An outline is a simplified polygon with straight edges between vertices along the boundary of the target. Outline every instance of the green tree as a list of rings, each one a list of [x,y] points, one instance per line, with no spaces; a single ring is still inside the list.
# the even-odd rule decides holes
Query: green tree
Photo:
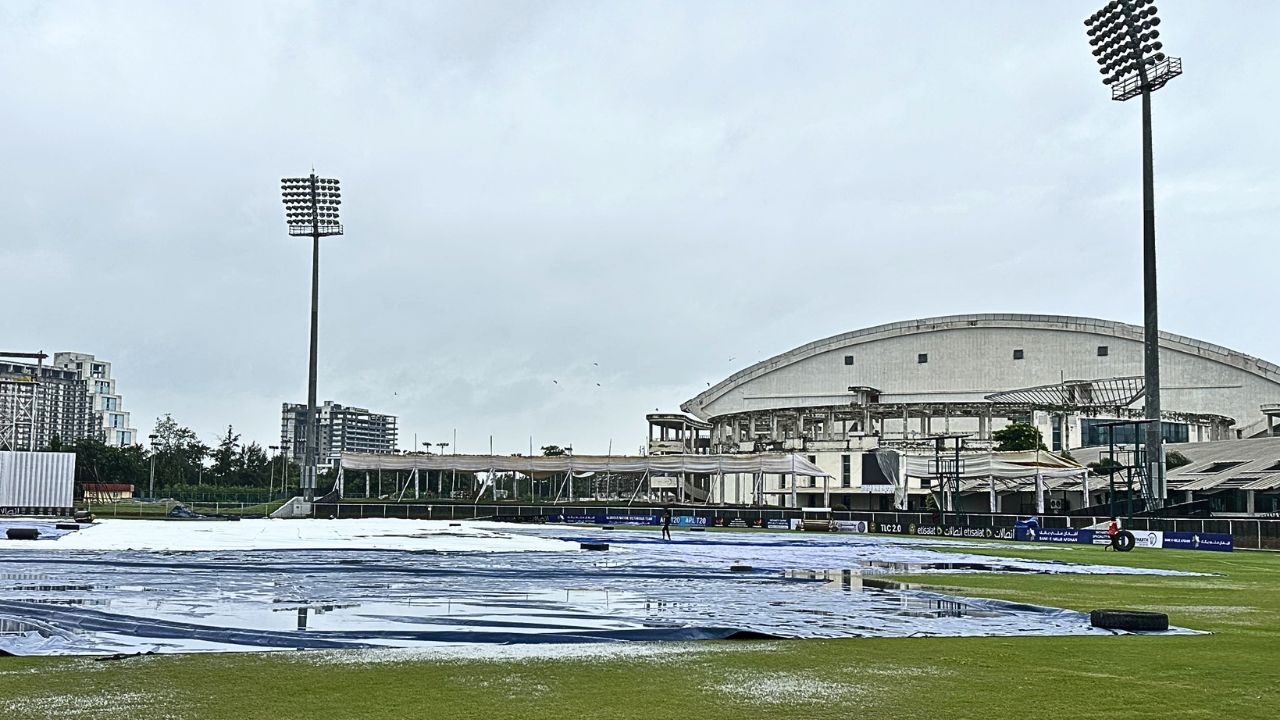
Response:
[[[218,439],[218,444],[211,452],[212,465],[210,469],[210,473],[217,484],[224,485],[239,485],[239,445],[240,435],[235,433],[232,426],[228,424],[225,436]]]
[[[95,439],[80,439],[72,447],[63,449],[74,451],[76,456],[75,481],[78,489],[82,490],[84,483],[103,484],[131,484],[138,488],[145,488],[149,475],[149,457],[140,446],[114,447]]]
[[[242,446],[237,461],[243,484],[258,487],[266,487],[270,481],[273,473],[272,460],[262,446],[254,442]]]
[[[1113,474],[1124,468],[1124,465],[1112,458],[1106,457],[1097,462],[1090,463],[1086,466],[1096,475],[1103,476]]]
[[[1046,450],[1041,432],[1034,426],[1028,423],[1012,423],[993,433],[992,438],[997,442],[996,451]]]
[[[1181,453],[1177,451],[1169,451],[1166,455],[1166,464],[1168,471],[1185,466],[1191,463],[1191,460]]]
[[[204,461],[209,454],[210,448],[201,442],[191,429],[180,425],[171,415],[167,414],[158,419],[153,432],[157,437],[153,444],[153,451],[156,455],[156,471],[157,485],[162,487],[171,485],[196,484],[200,482]]]
[[[542,452],[544,456],[562,456],[566,454],[565,449],[557,445],[548,445],[541,448]]]

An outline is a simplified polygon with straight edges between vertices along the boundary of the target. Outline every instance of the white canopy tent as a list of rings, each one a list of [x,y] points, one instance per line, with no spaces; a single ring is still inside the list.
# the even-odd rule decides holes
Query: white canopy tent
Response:
[[[961,465],[958,473],[940,475],[936,466],[937,459],[949,460],[953,458],[945,454],[940,457],[933,454],[904,455],[905,473],[896,489],[900,490],[901,506],[905,508],[907,480],[913,477],[919,479],[959,478],[960,482],[959,491],[971,491],[986,483],[989,492],[991,513],[997,510],[997,492],[1034,490],[1037,512],[1044,513],[1045,491],[1064,484],[1071,480],[1080,479],[1084,505],[1088,504],[1088,468],[1047,451],[1029,451],[995,452],[979,453],[965,452],[960,455]],[[949,506],[951,488],[944,488],[944,503]]]
[[[422,454],[396,455],[356,453],[342,453],[337,485],[339,496],[343,496],[345,472],[349,470],[378,470],[409,471],[415,479],[419,470],[485,473],[488,478],[480,489],[481,494],[491,487],[493,473],[516,472],[532,477],[558,475],[581,477],[595,473],[642,475],[646,480],[653,475],[748,475],[754,478],[755,496],[759,496],[763,488],[763,477],[767,474],[786,474],[815,477],[830,477],[827,473],[798,454],[671,455],[629,456],[587,456],[583,455],[529,456]]]

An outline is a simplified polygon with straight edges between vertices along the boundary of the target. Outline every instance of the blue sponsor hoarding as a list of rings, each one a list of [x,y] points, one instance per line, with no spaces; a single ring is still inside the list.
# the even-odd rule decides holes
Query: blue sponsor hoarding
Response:
[[[552,515],[547,518],[549,522],[557,522],[569,524],[632,525],[655,525],[662,524],[658,515],[617,515],[613,514],[601,515],[566,514],[564,515]],[[679,518],[673,518],[674,522]]]
[[[1210,533],[1176,532],[1150,533],[1142,531],[1132,531],[1136,539],[1141,535],[1145,541],[1147,535],[1153,537],[1152,541],[1143,543],[1143,546],[1176,549],[1219,551],[1229,552],[1233,550],[1233,538],[1230,534]],[[1015,531],[1014,540],[1056,543],[1110,545],[1110,538],[1104,530],[1060,528],[1038,528],[1018,527]]]
[[[1233,548],[1233,538],[1230,534],[1185,532],[1171,532],[1167,531],[1163,533],[1162,547],[1168,549],[1182,549],[1232,552]]]
[[[672,524],[679,526],[693,526],[704,527],[708,525],[708,518],[692,516],[685,516],[674,516],[672,519]]]
[[[1014,540],[1074,544],[1093,544],[1095,531],[1067,528],[1049,528],[1019,527],[1015,529]]]

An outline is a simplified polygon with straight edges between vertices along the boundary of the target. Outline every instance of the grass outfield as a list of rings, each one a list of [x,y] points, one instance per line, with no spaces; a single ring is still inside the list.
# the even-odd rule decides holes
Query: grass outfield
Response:
[[[940,575],[904,578],[952,592],[1079,609],[1125,607],[1168,612],[1174,624],[1215,632],[1207,636],[857,639],[629,646],[630,655],[593,645],[584,651],[600,656],[574,659],[485,661],[403,661],[404,653],[288,653],[158,656],[103,662],[84,659],[0,658],[0,718],[227,718],[237,720],[424,718],[947,718],[1103,717],[1110,718],[1272,718],[1280,712],[1280,553],[1153,551],[1113,554],[1087,545],[1019,552],[994,542],[975,552],[1219,573],[1213,577],[997,575]]]

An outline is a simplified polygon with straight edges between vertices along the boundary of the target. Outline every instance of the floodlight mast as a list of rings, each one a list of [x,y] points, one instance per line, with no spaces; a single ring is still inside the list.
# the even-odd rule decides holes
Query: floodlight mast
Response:
[[[304,429],[305,433],[304,456],[300,484],[304,501],[314,501],[317,474],[318,426],[316,405],[318,324],[319,239],[326,236],[343,235],[343,229],[339,221],[338,207],[341,203],[339,180],[330,178],[320,178],[313,172],[306,178],[282,178],[282,196],[286,211],[286,220],[290,236],[310,236],[313,240],[308,389],[308,405]]]
[[[1104,76],[1103,83],[1112,88],[1112,100],[1124,101],[1138,96],[1142,97],[1144,349],[1145,417],[1150,420],[1145,429],[1145,472],[1151,504],[1159,508],[1167,498],[1166,465],[1162,444],[1158,307],[1151,107],[1151,93],[1182,73],[1181,58],[1165,57],[1159,39],[1157,8],[1148,0],[1113,0],[1084,21],[1094,54]]]

